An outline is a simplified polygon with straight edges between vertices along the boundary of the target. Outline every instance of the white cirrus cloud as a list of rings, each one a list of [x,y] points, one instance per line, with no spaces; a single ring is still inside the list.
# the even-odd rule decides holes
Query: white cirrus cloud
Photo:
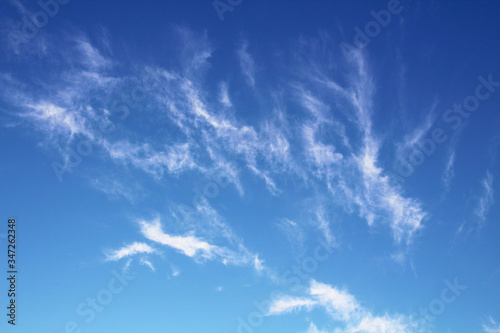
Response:
[[[286,296],[278,299],[273,302],[272,303],[268,311],[268,315],[273,315],[282,314],[294,311],[299,310],[304,307],[309,308],[316,304],[315,300],[305,298]]]
[[[138,254],[153,254],[158,252],[156,250],[146,243],[135,242],[125,246],[117,250],[110,251],[106,251],[106,260],[112,261],[116,261],[126,257],[132,256]]]
[[[294,310],[305,310],[310,311],[314,308],[322,308],[336,323],[342,323],[344,327],[337,332],[352,333],[390,333],[415,332],[415,327],[410,324],[410,317],[399,315],[391,315],[385,314],[381,316],[375,315],[359,303],[355,297],[346,291],[326,284],[311,280],[309,289],[305,295],[297,297],[286,295],[280,297],[272,301],[268,310],[268,315],[280,315],[288,313]],[[318,332],[317,327],[311,324],[309,331]]]
[[[452,180],[455,175],[455,167],[454,169],[456,155],[455,157],[455,150],[451,150],[448,155],[447,161],[442,176],[442,180],[444,184],[446,192],[447,191],[448,191],[450,187],[451,183]]]
[[[217,245],[195,235],[193,230],[187,232],[181,235],[170,234],[165,232],[159,218],[150,221],[143,220],[139,222],[141,234],[149,240],[169,247],[197,261],[208,260],[215,260],[220,262],[225,265],[232,265],[241,266],[245,265],[252,266],[258,273],[262,272],[265,268],[263,260],[259,259],[259,256],[248,251],[238,238],[222,225],[217,226],[211,225],[219,230],[226,230],[226,238],[229,242],[228,246],[223,246]],[[215,221],[216,225],[222,223],[219,221]],[[212,211],[207,214],[213,214]]]
[[[190,257],[198,255],[209,259],[213,257],[216,247],[206,242],[191,235],[179,236],[171,235],[164,233],[159,218],[151,222],[141,221],[140,224],[141,232],[147,239],[173,248]]]
[[[327,333],[327,332],[323,330],[319,330],[314,323],[310,323],[310,325],[306,333]]]
[[[500,333],[500,323],[498,323],[491,317],[488,318],[488,323],[482,325],[483,331],[483,332],[488,333]]]
[[[148,260],[144,258],[141,258],[140,261],[141,264],[146,266],[150,268],[152,270],[150,271],[155,271],[156,269],[152,263]]]
[[[492,175],[488,170],[486,174],[481,181],[482,190],[483,190],[481,195],[478,201],[476,208],[474,212],[476,216],[480,219],[484,221],[485,220],[490,208],[494,202],[493,177]]]
[[[241,71],[247,82],[252,88],[255,86],[255,64],[253,58],[248,51],[248,41],[244,40],[241,44],[237,52],[239,58]]]

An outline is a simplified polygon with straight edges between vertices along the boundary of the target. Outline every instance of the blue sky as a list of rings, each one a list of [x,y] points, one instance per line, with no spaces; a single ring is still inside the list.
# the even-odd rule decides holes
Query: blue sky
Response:
[[[0,234],[0,245],[6,247],[7,218],[17,218],[18,303],[16,332],[295,332],[299,333],[382,332],[500,332],[500,234],[499,215],[500,75],[499,60],[500,3],[492,1],[253,1],[243,0],[197,1],[30,1],[8,0],[1,3],[0,93],[2,216],[6,224]]]

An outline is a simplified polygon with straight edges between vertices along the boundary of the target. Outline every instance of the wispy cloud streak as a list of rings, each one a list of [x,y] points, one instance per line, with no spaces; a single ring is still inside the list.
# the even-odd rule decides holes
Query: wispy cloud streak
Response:
[[[477,217],[481,220],[486,220],[486,217],[494,201],[494,196],[493,198],[494,192],[493,187],[493,178],[492,174],[488,171],[485,177],[481,180],[482,192],[481,196],[478,201],[476,208],[474,212]]]
[[[132,256],[138,254],[153,254],[158,252],[153,248],[147,244],[138,242],[133,243],[125,246],[117,250],[112,251],[108,251],[106,255],[106,260],[115,261],[119,260],[126,257]]]
[[[253,58],[248,51],[248,41],[244,40],[241,44],[239,48],[237,53],[239,58],[241,71],[247,82],[252,88],[255,87],[255,66]]]
[[[416,328],[410,323],[410,317],[401,315],[390,315],[376,316],[360,304],[358,300],[352,295],[346,291],[312,280],[305,296],[295,297],[286,295],[273,300],[268,310],[268,315],[282,315],[294,311],[306,310],[310,311],[314,308],[321,308],[335,321],[343,324],[344,328],[338,328],[338,332],[363,332],[367,333],[372,332],[384,332],[388,333],[411,332],[417,332]],[[313,332],[318,329],[313,325]]]

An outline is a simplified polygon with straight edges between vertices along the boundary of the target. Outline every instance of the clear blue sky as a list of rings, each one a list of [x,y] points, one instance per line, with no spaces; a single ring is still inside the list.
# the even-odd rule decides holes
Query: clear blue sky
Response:
[[[500,230],[499,181],[500,113],[500,3],[496,1],[353,1],[349,0],[281,1],[222,0],[218,1],[33,1],[7,0],[0,3],[0,96],[1,212],[0,247],[7,248],[7,218],[17,218],[17,327],[11,328],[2,312],[1,331],[60,333],[65,332],[207,332],[212,333],[291,332],[304,333],[373,332],[500,332]],[[7,305],[7,280],[1,279],[2,308]]]

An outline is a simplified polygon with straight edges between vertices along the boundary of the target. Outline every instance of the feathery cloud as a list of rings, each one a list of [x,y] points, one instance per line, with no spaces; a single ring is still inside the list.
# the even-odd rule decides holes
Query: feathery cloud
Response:
[[[255,86],[255,66],[253,58],[248,51],[248,41],[244,40],[241,44],[239,48],[237,53],[239,58],[241,71],[247,82],[252,88]]]
[[[315,308],[321,308],[328,313],[334,321],[342,323],[345,326],[339,332],[351,333],[355,332],[364,333],[370,333],[383,332],[388,333],[413,332],[415,327],[410,324],[409,318],[401,315],[389,315],[377,316],[373,314],[359,303],[354,296],[343,290],[312,280],[307,294],[301,297],[293,297],[286,295],[274,300],[271,304],[268,311],[268,315],[279,315],[288,313],[294,310],[300,310],[305,309],[309,311]],[[317,332],[317,328],[311,324],[309,331]]]
[[[143,220],[139,222],[140,230],[141,234],[149,240],[169,247],[197,261],[213,260],[218,261],[225,265],[250,266],[254,268],[256,272],[261,273],[266,268],[262,259],[260,259],[258,254],[251,253],[243,244],[241,239],[235,235],[218,214],[205,200],[197,206],[195,211],[190,210],[186,212],[183,207],[178,207],[174,212],[174,218],[182,222],[188,231],[182,234],[171,234],[164,231],[164,227],[159,218],[149,221]],[[220,242],[224,241],[226,245],[217,245],[212,241],[219,238]],[[195,234],[203,234],[208,238],[203,238]]]
[[[481,181],[482,190],[483,190],[481,197],[480,197],[474,212],[476,216],[480,219],[484,221],[485,220],[490,208],[494,201],[494,191],[492,186],[493,184],[493,177],[491,173],[487,171],[486,175]]]
[[[442,179],[446,190],[448,190],[451,184],[451,181],[455,174],[454,166],[455,162],[455,150],[453,150],[449,153],[446,165],[442,175]]]
[[[133,243],[125,246],[117,250],[111,251],[107,251],[106,256],[106,260],[113,261],[117,261],[125,257],[132,256],[136,254],[153,254],[158,252],[153,248],[147,244],[138,242]]]
[[[482,325],[483,331],[486,333],[500,333],[500,323],[498,323],[491,317],[488,318],[488,323]]]

